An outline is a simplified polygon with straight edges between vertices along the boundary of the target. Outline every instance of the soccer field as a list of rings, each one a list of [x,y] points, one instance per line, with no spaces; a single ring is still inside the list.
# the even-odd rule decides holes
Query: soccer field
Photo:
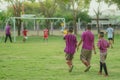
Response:
[[[120,55],[120,35],[116,35],[115,38],[114,48],[113,49],[109,48],[108,50],[108,54],[106,62],[107,64],[109,75],[109,77],[105,77],[102,75],[98,75],[99,67],[99,52],[97,48],[97,55],[93,54],[91,62],[91,68],[89,72],[84,72],[85,67],[82,63],[79,58],[80,52],[80,50],[77,52],[76,53],[73,60],[74,66],[73,70],[70,74],[68,71],[68,66],[66,65],[64,49],[65,45],[65,43],[62,36],[50,36],[48,42],[44,42],[42,37],[34,37],[28,38],[27,42],[25,43],[22,42],[22,38],[20,37],[16,39],[19,40],[15,43],[10,43],[8,40],[7,43],[0,43],[0,80],[119,80],[120,78]],[[96,35],[95,43],[97,43],[97,37]],[[78,42],[80,39],[78,35],[78,37]]]

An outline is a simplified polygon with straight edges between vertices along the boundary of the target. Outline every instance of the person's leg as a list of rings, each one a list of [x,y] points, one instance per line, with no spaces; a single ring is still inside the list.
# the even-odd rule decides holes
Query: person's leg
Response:
[[[89,63],[87,61],[87,59],[86,61],[83,57],[81,60],[83,64],[87,67],[88,67]]]
[[[5,41],[4,42],[6,43],[8,36],[6,33]]]
[[[69,60],[69,72],[72,72],[73,67],[72,60]]]
[[[10,34],[9,37],[10,41],[12,44],[12,39]]]
[[[87,67],[84,71],[86,72],[89,71],[90,67],[90,63],[87,59],[89,52],[89,50],[82,49],[81,52],[80,58],[83,64]]]
[[[66,62],[69,67],[70,68],[71,68],[72,62],[70,60],[66,60],[68,61]]]
[[[88,65],[88,63],[86,59],[86,51],[87,50],[83,49],[81,50],[80,59],[85,66],[87,67]]]
[[[108,76],[108,73],[106,63],[103,63],[104,73],[105,71],[105,76]]]
[[[89,62],[87,60],[81,59],[83,64],[87,67],[84,71],[85,72],[89,71],[90,67],[91,67]]]
[[[71,72],[73,68],[72,60],[73,58],[73,54],[66,54],[66,58],[67,62],[66,62],[69,68],[69,72]]]
[[[104,62],[105,58],[104,57],[104,53],[100,53],[100,68],[98,74],[100,74],[101,76],[102,72],[102,67],[103,67],[102,63]]]
[[[105,53],[104,56],[104,60],[102,64],[105,74],[105,76],[109,76],[108,75],[107,67],[105,61],[107,57],[107,53]]]
[[[91,50],[87,50],[86,53],[86,55],[87,67],[85,70],[85,72],[89,71],[90,67],[91,67],[90,64],[91,59],[92,55],[92,51]]]
[[[46,42],[48,42],[48,37],[46,37]]]
[[[102,67],[102,62],[100,62],[100,66],[99,73],[97,73],[101,75],[102,73],[102,69],[103,65]]]
[[[113,40],[111,38],[110,43],[112,49],[113,47]]]
[[[25,42],[25,38],[23,36],[23,42]]]

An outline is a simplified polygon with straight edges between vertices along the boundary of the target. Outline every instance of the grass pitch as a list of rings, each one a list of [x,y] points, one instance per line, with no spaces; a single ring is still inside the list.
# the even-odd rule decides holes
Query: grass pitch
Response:
[[[65,62],[65,55],[64,51],[65,43],[62,36],[50,36],[48,42],[44,42],[43,38],[41,37],[29,37],[26,43],[23,43],[21,37],[17,38],[17,42],[15,43],[10,43],[9,41],[6,43],[0,43],[0,80],[119,80],[120,78],[120,55],[120,35],[116,35],[115,38],[114,48],[112,49],[108,49],[108,54],[106,62],[107,64],[109,75],[109,77],[104,77],[103,75],[99,75],[97,74],[99,70],[99,52],[97,48],[97,54],[92,56],[91,65],[92,66],[89,72],[84,72],[85,67],[81,62],[79,58],[80,53],[80,49],[74,56],[73,63],[74,63],[74,67],[72,72],[70,74],[68,71],[68,67]],[[78,35],[78,37],[78,42],[80,39]],[[96,35],[96,44],[97,42],[97,37]]]

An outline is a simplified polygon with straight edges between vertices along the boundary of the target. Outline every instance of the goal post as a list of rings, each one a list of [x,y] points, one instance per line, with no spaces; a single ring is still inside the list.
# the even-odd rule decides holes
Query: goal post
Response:
[[[8,19],[8,23],[11,19],[13,23],[13,32],[14,36],[13,34],[14,40],[12,41],[16,42],[16,24],[15,26],[16,22],[16,19],[31,20],[62,20],[64,25],[62,26],[66,27],[66,25],[65,18],[41,18],[37,17],[39,18],[33,17],[11,17]],[[35,24],[34,23],[34,25],[35,25]]]

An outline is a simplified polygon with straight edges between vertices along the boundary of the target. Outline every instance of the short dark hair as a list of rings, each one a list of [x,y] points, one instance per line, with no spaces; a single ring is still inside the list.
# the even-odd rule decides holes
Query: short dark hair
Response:
[[[112,26],[112,24],[109,24],[109,26]]]
[[[23,28],[26,29],[26,27]]]
[[[11,23],[8,23],[8,25],[11,25]]]
[[[69,27],[69,30],[68,31],[72,33],[73,31],[73,27]]]
[[[100,32],[99,35],[100,33],[100,37],[104,37],[104,32]]]
[[[91,30],[91,26],[89,25],[87,25],[87,29],[90,30]]]

